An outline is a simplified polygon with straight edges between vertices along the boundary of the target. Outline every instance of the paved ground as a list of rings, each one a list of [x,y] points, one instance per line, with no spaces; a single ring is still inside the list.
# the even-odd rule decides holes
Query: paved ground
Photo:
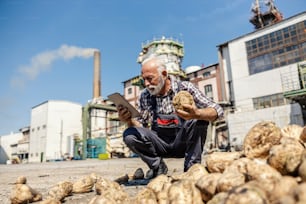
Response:
[[[80,160],[70,161],[54,162],[31,164],[0,165],[0,204],[9,204],[10,202],[9,198],[12,190],[13,184],[18,176],[25,176],[27,179],[27,184],[41,193],[43,194],[43,198],[51,187],[61,181],[75,181],[92,173],[95,173],[109,179],[113,180],[127,173],[129,174],[133,174],[137,168],[141,167],[145,173],[148,169],[146,165],[138,158],[119,158],[121,159],[98,160],[99,159]],[[96,194],[92,192],[85,194],[76,194],[65,199],[65,204],[87,204],[90,199]],[[183,159],[165,159],[169,169],[168,175],[175,173],[183,173]],[[145,186],[124,186],[125,190],[132,196],[141,190]]]

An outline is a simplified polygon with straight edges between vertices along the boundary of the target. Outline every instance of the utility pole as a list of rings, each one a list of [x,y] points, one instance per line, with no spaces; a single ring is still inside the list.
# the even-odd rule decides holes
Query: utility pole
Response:
[[[60,135],[60,154],[61,160],[63,158],[62,147],[63,133],[63,120],[61,119]]]

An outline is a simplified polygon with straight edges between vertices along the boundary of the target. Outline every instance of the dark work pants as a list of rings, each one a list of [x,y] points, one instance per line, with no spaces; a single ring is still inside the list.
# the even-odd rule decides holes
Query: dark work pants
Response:
[[[156,132],[151,130],[147,128],[139,127],[131,127],[126,129],[123,134],[123,139],[125,143],[134,153],[138,154],[143,161],[147,164],[150,169],[157,169],[160,162],[162,158],[185,158],[184,167],[184,171],[187,171],[193,164],[197,163],[201,163],[203,148],[206,139],[208,122],[200,120],[187,120],[179,131],[176,136],[170,135],[168,136],[174,138],[170,143],[163,140],[158,136]]]

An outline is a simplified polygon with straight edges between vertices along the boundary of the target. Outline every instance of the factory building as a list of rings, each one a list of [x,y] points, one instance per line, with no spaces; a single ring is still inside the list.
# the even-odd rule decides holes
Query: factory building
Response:
[[[74,138],[80,137],[82,133],[82,124],[81,120],[82,116],[82,105],[76,103],[65,101],[54,100],[50,100],[33,107],[31,111],[31,117],[29,147],[29,162],[42,162],[49,161],[60,160],[66,157],[72,157],[74,153]]]
[[[244,137],[252,126],[261,121],[266,120],[274,121],[280,127],[290,124],[304,125],[303,114],[305,107],[306,88],[304,83],[305,79],[306,41],[306,11],[289,18],[270,24],[263,23],[264,27],[257,26],[255,31],[218,45],[218,52],[220,68],[224,73],[224,90],[223,94],[231,104],[233,111],[227,115],[227,120],[232,145],[242,145]]]
[[[223,100],[220,89],[220,70],[218,62],[217,64],[213,64],[208,66],[201,65],[203,66],[192,66],[188,67],[185,69],[186,75],[188,80],[201,90],[204,94],[213,100],[219,102],[220,104]]]

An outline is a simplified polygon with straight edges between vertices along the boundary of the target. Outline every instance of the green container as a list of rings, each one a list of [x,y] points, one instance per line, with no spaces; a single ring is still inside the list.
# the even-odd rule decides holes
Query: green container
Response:
[[[87,157],[90,158],[98,158],[99,154],[105,154],[106,152],[106,138],[104,137],[100,137],[102,138],[87,139]]]

